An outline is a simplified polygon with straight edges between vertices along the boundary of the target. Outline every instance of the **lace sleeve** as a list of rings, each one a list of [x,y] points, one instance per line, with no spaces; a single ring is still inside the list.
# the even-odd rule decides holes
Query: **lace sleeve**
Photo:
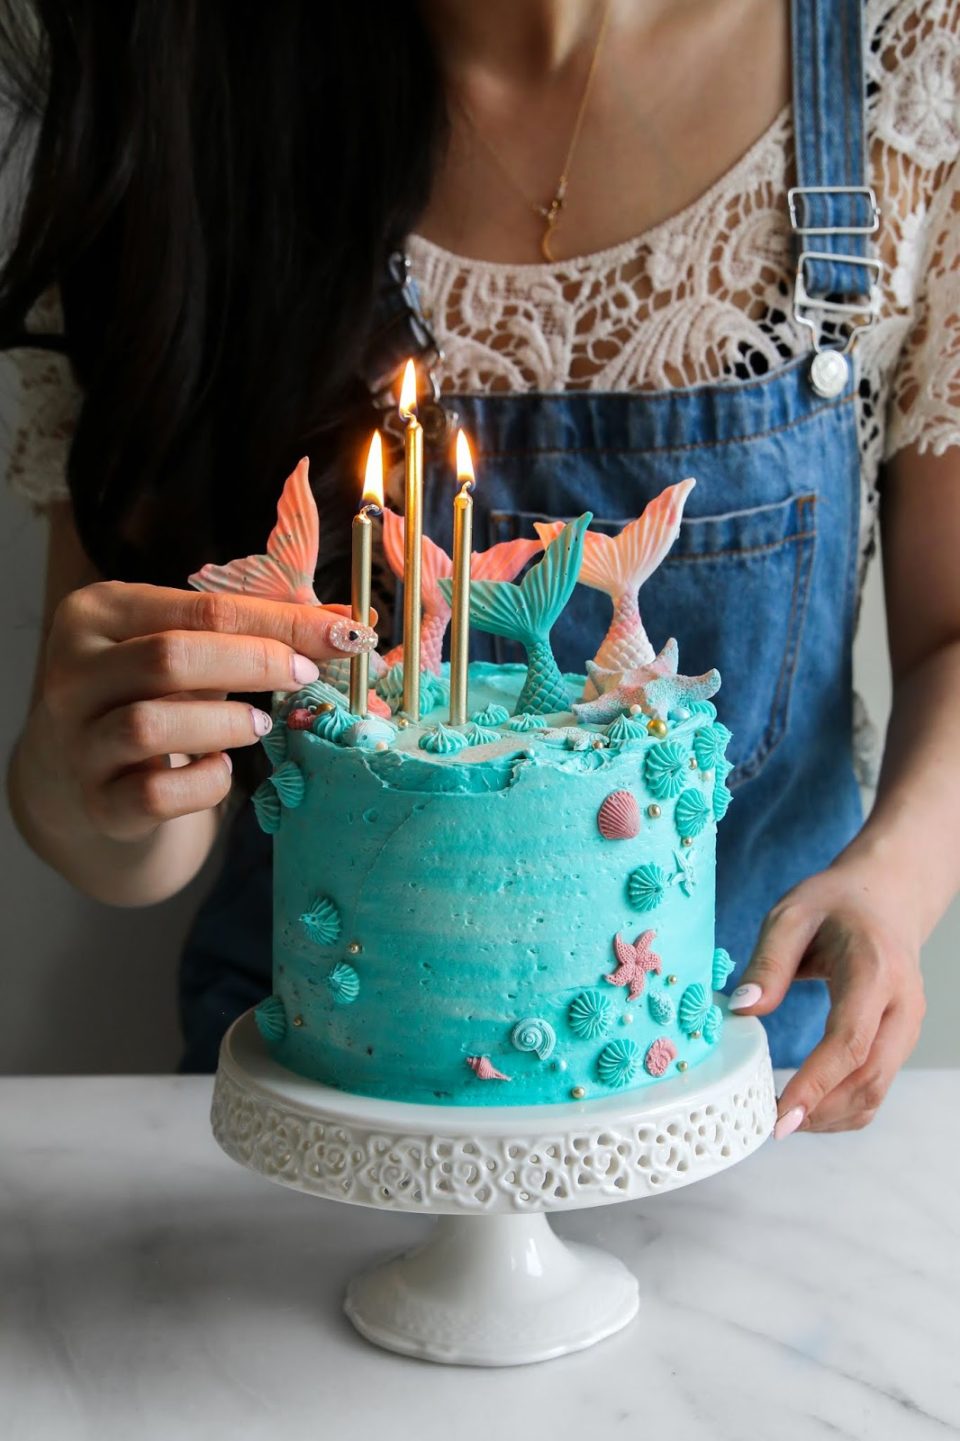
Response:
[[[8,351],[2,356],[4,401],[11,433],[7,477],[12,489],[41,509],[70,497],[66,482],[67,457],[82,397],[67,357],[57,351],[25,345]],[[26,319],[29,334],[52,336],[62,332],[63,324],[59,296],[52,290],[41,297]]]

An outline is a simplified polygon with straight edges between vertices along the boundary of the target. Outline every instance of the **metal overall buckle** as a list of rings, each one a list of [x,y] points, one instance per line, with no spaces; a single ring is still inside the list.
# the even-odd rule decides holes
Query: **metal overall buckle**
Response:
[[[848,384],[850,364],[847,358],[861,333],[876,323],[882,303],[879,284],[884,265],[877,258],[804,248],[799,255],[794,291],[793,315],[796,322],[811,332],[815,354],[810,369],[810,381],[815,392],[823,398],[832,399],[840,395]],[[867,236],[879,229],[880,214],[874,190],[868,186],[797,186],[788,190],[788,206],[792,228],[798,236],[827,235]],[[848,264],[862,267],[871,277],[868,291],[854,301],[828,300],[809,292],[805,268],[808,263],[817,261],[838,265]],[[866,201],[867,219],[860,225],[816,225],[800,223],[808,217],[800,214],[798,202],[807,210],[807,196],[843,195]],[[836,339],[824,340],[820,329],[826,320],[841,328]]]

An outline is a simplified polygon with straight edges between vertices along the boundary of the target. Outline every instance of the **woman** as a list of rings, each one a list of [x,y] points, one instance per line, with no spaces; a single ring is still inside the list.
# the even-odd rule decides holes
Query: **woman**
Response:
[[[122,19],[81,3],[40,5],[50,58],[35,80],[42,120],[25,209],[0,296],[0,337],[34,367],[22,333],[28,309],[57,282],[66,318],[59,344],[71,363],[46,360],[47,386],[75,425],[65,472],[42,480],[27,437],[13,478],[50,510],[49,642],[39,665],[36,699],[10,772],[14,813],[33,848],[90,893],[121,904],[149,904],[185,885],[208,853],[231,782],[226,751],[254,743],[267,719],[224,695],[291,685],[326,648],[328,618],[262,602],[224,607],[174,589],[198,563],[259,550],[281,477],[303,451],[311,454],[327,541],[346,536],[360,436],[404,352],[416,348],[482,453],[478,546],[585,507],[616,526],[682,474],[698,476],[677,550],[645,594],[647,629],[680,637],[687,672],[719,665],[737,769],[720,855],[718,938],[741,953],[761,933],[730,1004],[765,1021],[775,1064],[800,1066],[780,1097],[777,1135],[865,1125],[915,1042],[924,1010],[918,951],[957,886],[958,786],[945,762],[960,739],[960,627],[956,251],[960,6],[884,0],[537,0],[319,7],[290,2],[276,7],[131,5]],[[241,820],[222,881],[187,950],[183,990],[189,1061],[209,1063],[220,1029],[268,988],[264,852]],[[852,761],[850,651],[858,590],[881,516],[895,701],[875,809],[862,829]],[[597,621],[579,607],[559,645],[568,665],[591,653]],[[443,544],[450,482],[433,475],[425,528]],[[321,556],[320,595],[344,594],[342,556]],[[394,258],[407,251],[425,313]]]

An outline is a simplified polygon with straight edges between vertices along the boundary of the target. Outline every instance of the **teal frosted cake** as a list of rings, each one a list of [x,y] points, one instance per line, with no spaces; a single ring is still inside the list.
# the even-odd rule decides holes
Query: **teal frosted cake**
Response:
[[[331,663],[322,679],[277,703],[274,729],[263,741],[274,770],[253,797],[259,823],[274,837],[274,993],[256,1008],[256,1022],[273,1058],[293,1072],[340,1089],[397,1101],[447,1105],[534,1105],[586,1100],[642,1087],[696,1067],[719,1041],[724,1012],[714,998],[733,966],[714,938],[716,829],[729,803],[725,749],[730,738],[711,703],[721,677],[679,675],[675,640],[655,654],[640,620],[637,592],[673,544],[692,479],[665,490],[615,536],[589,531],[591,516],[537,526],[538,539],[507,542],[473,557],[470,624],[523,645],[528,664],[470,667],[468,723],[449,725],[449,688],[439,649],[450,611],[450,558],[425,537],[423,550],[422,715],[417,721],[402,716],[402,657],[395,652],[375,664],[364,716],[348,711],[346,662]],[[319,527],[303,461],[285,487],[267,554],[204,569],[190,579],[195,586],[319,604],[312,588]],[[614,607],[611,626],[583,675],[560,675],[551,652],[550,630],[579,582],[607,593]],[[390,565],[400,566],[403,522],[387,513],[383,537]],[[375,639],[350,631],[356,650]]]

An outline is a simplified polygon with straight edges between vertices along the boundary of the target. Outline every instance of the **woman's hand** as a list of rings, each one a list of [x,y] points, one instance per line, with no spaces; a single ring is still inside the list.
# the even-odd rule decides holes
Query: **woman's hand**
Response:
[[[39,742],[45,757],[42,775],[63,783],[50,813],[61,830],[86,831],[114,842],[141,842],[169,820],[217,807],[230,790],[232,768],[226,750],[255,743],[273,724],[268,713],[226,697],[230,693],[293,690],[319,676],[315,661],[373,650],[377,637],[371,628],[352,622],[345,607],[308,607],[243,596],[199,593],[134,584],[99,582],[71,592],[56,609],[40,676],[37,705],[25,738],[36,756]]]
[[[831,868],[796,887],[769,913],[750,963],[729,1005],[740,1014],[765,1015],[777,1008],[793,979],[823,977],[830,989],[831,1005],[824,1036],[785,1087],[779,1102],[775,1136],[780,1140],[796,1130],[837,1131],[862,1128],[872,1120],[896,1074],[916,1044],[925,1010],[918,941],[903,924],[910,908],[897,902],[898,886],[876,863],[841,858]]]

